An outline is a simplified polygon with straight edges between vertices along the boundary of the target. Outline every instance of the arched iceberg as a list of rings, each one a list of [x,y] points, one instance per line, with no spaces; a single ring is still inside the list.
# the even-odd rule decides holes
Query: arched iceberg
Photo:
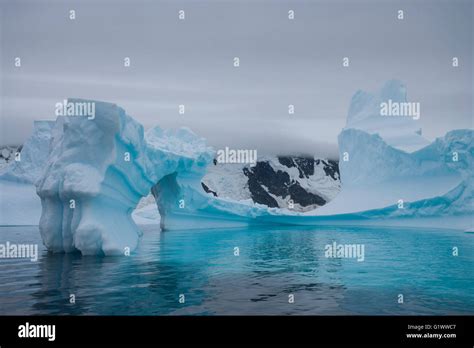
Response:
[[[131,218],[131,213],[141,198],[149,193],[151,188],[162,178],[172,173],[193,172],[211,158],[210,150],[201,144],[204,142],[191,132],[170,134],[155,128],[154,133],[160,133],[160,138],[163,143],[158,147],[151,141],[149,145],[145,140],[143,127],[126,114],[124,110],[114,104],[76,99],[69,99],[68,103],[95,103],[95,118],[90,118],[77,115],[59,116],[52,132],[51,149],[43,175],[37,182],[37,192],[41,199],[42,213],[39,225],[44,243],[51,252],[69,252],[78,250],[85,254],[120,254],[136,248],[140,231]],[[186,134],[186,141],[177,142],[174,136],[182,138]]]

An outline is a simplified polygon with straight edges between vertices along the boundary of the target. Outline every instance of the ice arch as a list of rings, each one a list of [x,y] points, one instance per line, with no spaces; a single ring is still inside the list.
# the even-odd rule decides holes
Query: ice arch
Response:
[[[95,103],[95,117],[72,115],[58,117],[52,130],[49,155],[43,172],[36,184],[37,193],[41,199],[42,209],[39,227],[44,244],[51,252],[72,252],[78,250],[83,254],[123,254],[136,248],[140,232],[131,216],[140,199],[152,192],[155,197],[161,220],[162,229],[237,227],[263,223],[286,223],[280,215],[300,215],[280,208],[270,208],[250,202],[241,202],[215,198],[204,193],[201,186],[201,180],[214,157],[214,151],[206,145],[205,140],[186,128],[166,130],[156,127],[145,133],[142,126],[115,104],[77,99],[69,99],[67,103]]]
[[[41,199],[42,211],[39,227],[43,242],[51,252],[70,252],[78,250],[83,254],[121,254],[136,247],[140,231],[131,218],[131,214],[141,197],[148,195],[152,186],[171,173],[181,173],[192,172],[191,177],[203,169],[212,158],[212,149],[205,147],[205,142],[189,130],[165,131],[155,128],[148,132],[146,141],[143,126],[126,114],[124,110],[114,104],[76,99],[69,99],[68,103],[95,103],[95,118],[76,115],[62,116],[58,117],[52,131],[50,151],[44,172],[36,184],[38,194]]]

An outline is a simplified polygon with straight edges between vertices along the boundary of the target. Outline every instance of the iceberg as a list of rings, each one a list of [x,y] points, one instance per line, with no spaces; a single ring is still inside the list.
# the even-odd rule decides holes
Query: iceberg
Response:
[[[328,205],[318,209],[317,213],[326,215],[361,212],[391,206],[399,201],[414,202],[443,196],[459,185],[471,183],[469,177],[473,172],[474,149],[473,144],[473,130],[469,129],[452,130],[430,143],[421,136],[421,130],[417,130],[416,120],[404,117],[383,117],[378,112],[379,103],[383,100],[406,101],[406,87],[399,81],[391,80],[375,95],[359,91],[354,96],[348,113],[346,126],[338,136],[340,157],[339,166],[343,191]],[[417,215],[413,210],[406,210],[403,215],[406,216],[410,213]],[[432,217],[438,210],[432,209]],[[382,213],[388,213],[385,209]]]
[[[423,137],[421,129],[418,120],[414,117],[403,117],[381,116],[381,105],[384,103],[408,103],[407,98],[407,88],[401,81],[393,79],[386,82],[378,93],[371,93],[360,90],[356,92],[352,98],[350,105],[346,124],[346,128],[362,130],[370,134],[378,134],[392,147],[409,152],[417,150],[429,144],[431,142]]]
[[[471,179],[464,180],[458,185],[447,193],[443,195],[420,200],[405,204],[403,209],[399,209],[398,206],[392,206],[372,211],[365,212],[361,214],[372,218],[399,218],[406,217],[415,218],[451,216],[460,216],[465,215],[472,221],[472,216],[474,204],[474,194],[472,177]]]
[[[344,129],[339,136],[339,146],[341,159],[346,152],[348,159],[340,161],[341,181],[345,187],[357,185],[362,186],[373,185],[383,182],[399,180],[405,181],[409,178],[444,177],[449,176],[464,177],[473,170],[472,162],[473,154],[472,130],[454,130],[449,132],[443,137],[438,138],[431,144],[417,151],[410,153],[400,150],[387,144],[385,140],[377,134],[372,134],[356,129]]]
[[[51,150],[42,176],[36,183],[37,193],[41,199],[42,211],[39,227],[41,235],[48,250],[55,252],[70,252],[78,250],[83,254],[103,254],[107,255],[120,254],[135,249],[140,232],[131,217],[132,212],[141,198],[148,195],[152,186],[169,174],[190,171],[194,174],[210,155],[201,147],[202,141],[190,132],[179,130],[177,134],[170,134],[155,128],[151,134],[159,134],[160,147],[146,143],[143,127],[126,114],[124,110],[113,104],[102,102],[95,102],[95,119],[79,116],[59,116],[52,131]],[[84,103],[82,99],[69,99],[69,103]]]
[[[246,199],[241,200],[213,194],[212,187],[205,190],[202,179],[207,176],[206,184],[221,183],[216,173],[209,176],[215,154],[214,150],[189,129],[164,130],[156,126],[145,133],[142,126],[115,104],[95,101],[95,117],[59,116],[51,129],[49,153],[36,184],[36,190],[41,200],[42,209],[39,227],[44,243],[49,250],[55,252],[70,252],[78,250],[84,254],[122,254],[136,247],[141,232],[135,223],[159,222],[162,230],[239,227],[259,225],[301,225],[348,224],[417,226],[422,225],[437,226],[441,220],[457,228],[472,228],[473,198],[473,131],[468,129],[452,131],[428,144],[408,119],[385,119],[373,113],[380,100],[406,100],[406,91],[401,83],[392,80],[376,96],[357,92],[349,110],[347,124],[338,137],[340,152],[339,173],[330,171],[330,162],[324,164],[327,180],[332,177],[333,186],[342,183],[342,192],[326,205],[310,211],[297,211],[280,207],[271,207]],[[300,166],[291,165],[286,159],[270,160],[273,167],[292,171],[295,177],[301,178]],[[402,149],[402,139],[411,139],[409,149]],[[80,99],[69,99],[71,103],[85,103]],[[402,128],[392,129],[394,124],[401,124]],[[219,191],[226,192],[225,184]],[[233,193],[233,185],[227,192]]]
[[[381,208],[342,214],[329,214],[321,217],[333,224],[351,224],[395,226],[420,227],[443,228],[466,230],[472,230],[474,226],[473,211],[474,213],[474,199],[473,180],[472,177],[462,181],[454,188],[445,194],[418,200],[411,202],[410,201],[404,202],[402,209],[398,204],[394,204]]]
[[[34,121],[33,131],[31,136],[26,140],[22,147],[18,160],[14,160],[0,172],[0,179],[17,182],[24,183],[34,184],[41,175],[46,163],[48,157],[51,138],[51,132],[54,125],[54,121]]]
[[[32,134],[28,138],[19,150],[15,149],[10,155],[10,159],[6,166],[0,169],[0,225],[37,225],[41,214],[41,202],[35,191],[34,183],[40,178],[48,158],[51,136],[51,132],[54,125],[54,121],[34,121]],[[15,156],[17,151],[19,151],[19,157]]]
[[[139,231],[132,221],[130,215],[131,211],[142,196],[146,195],[149,188],[153,183],[149,177],[148,162],[144,156],[145,146],[142,127],[125,114],[123,110],[112,104],[96,102],[97,117],[93,120],[78,116],[59,116],[52,131],[51,149],[43,175],[36,184],[38,194],[41,199],[42,213],[39,225],[41,236],[46,247],[52,252],[68,252],[79,250],[84,254],[110,254],[123,253],[125,248],[134,249],[137,243]],[[69,102],[82,102],[78,99]]]

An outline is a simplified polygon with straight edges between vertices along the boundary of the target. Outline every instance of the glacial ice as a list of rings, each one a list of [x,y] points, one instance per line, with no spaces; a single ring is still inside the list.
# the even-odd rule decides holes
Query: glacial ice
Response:
[[[407,103],[407,88],[400,80],[388,80],[378,93],[371,93],[360,90],[355,93],[351,101],[347,119],[346,128],[362,130],[370,134],[378,134],[392,147],[409,152],[417,150],[431,143],[422,136],[419,120],[409,117],[383,117],[380,115],[381,109],[381,103],[391,101],[399,103]]]
[[[85,254],[121,254],[136,247],[140,231],[131,218],[131,213],[141,198],[149,193],[152,186],[163,176],[173,173],[190,172],[192,176],[210,155],[202,145],[202,141],[189,131],[180,130],[174,135],[156,128],[151,134],[159,134],[161,148],[155,146],[156,139],[152,138],[150,143],[146,142],[142,126],[127,115],[124,110],[113,104],[94,101],[96,113],[93,120],[78,116],[59,116],[52,133],[51,151],[42,177],[37,182],[37,192],[41,199],[42,213],[39,225],[44,244],[50,251],[57,252],[78,250]],[[69,99],[71,103],[84,102],[78,99]],[[185,141],[177,142],[176,137]]]
[[[379,113],[380,102],[389,100],[405,102],[407,93],[406,88],[400,81],[392,80],[387,82],[379,92],[374,94],[358,91],[352,99],[348,114],[346,126],[338,136],[340,157],[339,166],[343,190],[330,204],[319,209],[316,213],[322,215],[357,213],[381,209],[373,219],[389,218],[398,215],[383,208],[391,207],[400,200],[408,202],[424,201],[424,213],[416,214],[413,209],[405,209],[397,214],[405,216],[427,217],[429,212],[434,216],[458,215],[462,213],[456,203],[461,197],[445,196],[446,202],[453,199],[450,209],[427,209],[428,205],[435,204],[435,197],[443,197],[457,187],[471,182],[469,178],[474,170],[472,161],[474,157],[473,138],[473,131],[469,129],[454,130],[430,143],[421,136],[417,121],[406,117],[382,117]],[[467,204],[472,196],[467,195]],[[430,116],[422,114],[422,118]]]
[[[51,137],[51,132],[54,125],[54,121],[34,121],[32,134],[25,142],[20,151],[20,156],[16,157],[14,152],[12,158],[7,165],[0,170],[0,225],[37,225],[41,215],[41,203],[39,198],[33,185],[40,177],[45,166],[48,156]]]
[[[31,136],[24,143],[18,159],[13,161],[0,172],[0,179],[3,179],[16,182],[27,183],[34,184],[41,175],[48,157],[51,137],[51,132],[54,125],[54,121],[34,121],[33,131]]]
[[[406,180],[414,178],[441,177],[454,176],[460,178],[473,171],[473,155],[472,130],[456,130],[448,132],[444,137],[437,138],[433,143],[417,151],[409,153],[390,146],[386,141],[377,134],[372,134],[356,129],[344,129],[339,136],[339,147],[341,159],[347,152],[349,159],[340,161],[341,181],[345,187],[357,185],[362,186],[373,185],[383,182],[401,180]],[[453,160],[454,153],[457,153],[457,159]]]
[[[9,175],[3,174],[0,184],[5,185],[7,180],[32,182],[36,181],[37,193],[41,199],[42,210],[39,226],[44,243],[49,250],[56,252],[80,251],[84,254],[121,254],[136,247],[141,232],[131,217],[135,209],[134,218],[139,224],[159,218],[163,230],[183,229],[239,227],[263,224],[307,225],[368,224],[402,225],[413,226],[422,222],[432,226],[439,225],[441,221],[457,228],[472,228],[473,200],[473,131],[468,129],[451,131],[422,148],[406,150],[395,144],[401,139],[412,138],[418,147],[425,141],[410,123],[395,132],[384,129],[393,127],[393,122],[379,121],[371,111],[379,100],[388,96],[393,100],[405,100],[405,89],[398,83],[392,81],[375,97],[357,92],[349,111],[347,127],[339,134],[341,192],[333,201],[315,211],[303,213],[256,204],[249,200],[238,201],[206,194],[200,185],[215,155],[205,141],[188,129],[166,130],[156,127],[144,133],[143,127],[116,105],[97,101],[95,120],[77,116],[61,116],[52,124],[44,124],[46,133],[38,146],[39,156],[22,156],[22,166],[33,168],[28,171],[17,166],[8,166]],[[27,153],[36,147],[25,144],[23,151]],[[399,199],[405,202],[402,210],[396,205]],[[349,161],[342,160],[345,151],[349,154]],[[151,205],[150,191],[156,201]],[[372,121],[377,127],[368,127]],[[78,98],[70,102],[82,102]]]
[[[361,160],[356,156],[351,159],[349,164],[341,168],[343,187],[342,193],[326,206],[309,213],[299,213],[286,209],[269,208],[247,201],[238,202],[204,194],[199,186],[199,179],[183,182],[177,175],[170,175],[153,187],[152,191],[157,198],[157,202],[162,219],[162,229],[182,229],[224,227],[238,227],[264,224],[309,225],[334,224],[384,224],[440,226],[439,217],[448,223],[445,227],[467,227],[471,224],[474,199],[472,188],[472,159],[473,153],[472,130],[459,130],[453,131],[417,152],[410,154],[389,146],[377,135],[372,135],[356,130],[346,130],[340,144],[351,145],[354,153],[360,152]],[[450,156],[454,152],[458,152],[458,161],[453,162]],[[399,209],[397,203],[401,198],[404,202],[403,209]],[[446,217],[461,217],[456,221],[451,221]],[[412,218],[425,218],[424,222],[416,221]],[[363,161],[367,156],[370,161]],[[354,177],[360,180],[349,180]],[[345,188],[345,177],[348,183]]]
[[[328,215],[369,211],[376,209],[382,209],[375,218],[379,219],[385,214],[386,218],[399,216],[381,208],[391,206],[400,200],[407,202],[423,201],[425,208],[431,204],[436,204],[435,197],[443,197],[448,201],[453,198],[449,210],[450,215],[460,215],[462,211],[456,203],[461,197],[445,195],[459,186],[470,185],[474,171],[473,163],[474,159],[473,130],[469,129],[452,130],[427,145],[417,130],[416,121],[405,117],[386,118],[376,114],[377,104],[382,100],[406,101],[406,88],[401,82],[392,80],[385,85],[376,97],[360,91],[355,94],[349,112],[346,126],[338,136],[340,159],[339,166],[343,190],[330,204],[317,210],[317,214]],[[405,209],[400,215],[426,217],[431,210],[431,216],[449,214],[447,209],[433,209],[424,209],[425,214],[415,214],[415,210]],[[472,195],[467,194],[465,203],[470,205],[472,213]]]

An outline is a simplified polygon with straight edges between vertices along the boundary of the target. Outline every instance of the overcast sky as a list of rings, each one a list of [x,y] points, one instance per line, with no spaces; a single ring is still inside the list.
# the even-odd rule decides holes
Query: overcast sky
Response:
[[[473,124],[473,0],[420,1],[277,1],[234,0],[208,1],[50,1],[1,0],[1,89],[0,144],[20,144],[30,134],[34,119],[54,119],[54,104],[70,96],[115,102],[147,128],[157,125],[164,127],[188,126],[216,147],[257,148],[260,153],[309,153],[332,156],[337,152],[337,136],[344,125],[351,97],[358,89],[377,91],[388,79],[397,78],[406,83],[409,100],[421,102],[421,124],[425,136],[433,138],[455,128],[471,128]],[[460,67],[454,70],[450,64],[453,56],[459,57]],[[342,68],[342,59],[345,55],[350,58],[350,68]],[[14,68],[14,57],[21,57],[22,68]],[[295,115],[288,116],[288,104],[295,104]],[[398,9],[405,10],[405,20],[397,20]],[[131,68],[123,67],[124,57],[131,57]],[[233,57],[240,57],[240,68],[233,68]],[[185,10],[186,20],[178,20],[179,9]],[[179,103],[187,107],[184,116],[178,113]],[[69,10],[76,10],[76,20],[69,20]],[[288,20],[289,9],[295,10],[295,20]]]

